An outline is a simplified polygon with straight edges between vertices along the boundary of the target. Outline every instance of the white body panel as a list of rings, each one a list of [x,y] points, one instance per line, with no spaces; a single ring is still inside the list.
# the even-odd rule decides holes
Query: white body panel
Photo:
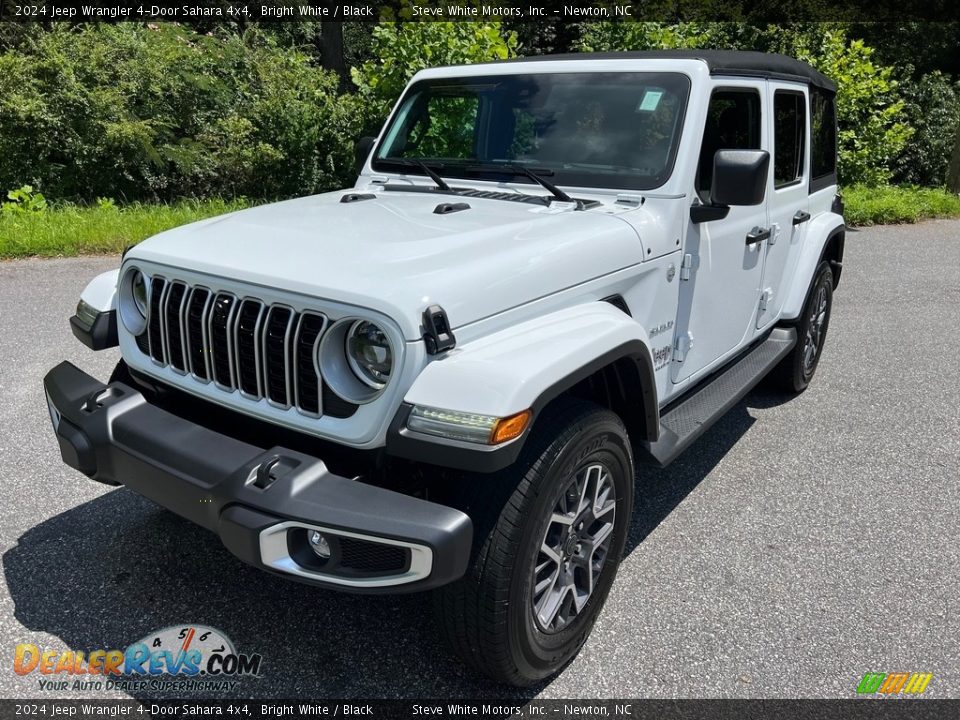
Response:
[[[797,262],[793,272],[785,276],[784,285],[784,301],[781,313],[782,319],[795,319],[799,316],[805,302],[811,279],[821,257],[825,243],[831,233],[844,227],[844,218],[840,215],[828,211],[817,214],[809,221],[803,243],[798,254]],[[836,188],[830,188],[821,192],[832,197]]]
[[[81,294],[81,300],[100,312],[105,312],[115,308],[116,298],[116,292],[119,270],[112,270],[102,273],[91,280]]]
[[[421,311],[430,304],[442,304],[455,328],[535,299],[644,261],[642,243],[630,226],[615,216],[597,210],[552,212],[542,206],[470,197],[471,210],[442,215],[432,213],[438,203],[449,201],[448,195],[378,191],[377,199],[341,204],[342,191],[263,206],[168,231],[139,244],[127,258],[229,278],[248,285],[283,288],[293,293],[375,310],[396,320],[408,341],[421,338]]]
[[[503,417],[529,408],[543,391],[603,354],[631,341],[640,340],[649,348],[647,333],[637,322],[609,303],[597,302],[580,305],[540,317],[536,320],[514,326],[457,348],[427,366],[406,394],[406,401],[414,404]]]

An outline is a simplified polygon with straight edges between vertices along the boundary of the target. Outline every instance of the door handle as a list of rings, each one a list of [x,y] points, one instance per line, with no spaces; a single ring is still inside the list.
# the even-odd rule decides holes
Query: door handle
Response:
[[[771,234],[770,228],[764,228],[754,227],[746,236],[746,245],[750,245],[761,242],[770,238]]]
[[[799,225],[810,220],[811,216],[809,212],[803,211],[801,210],[796,213],[793,218],[792,223],[794,226]]]

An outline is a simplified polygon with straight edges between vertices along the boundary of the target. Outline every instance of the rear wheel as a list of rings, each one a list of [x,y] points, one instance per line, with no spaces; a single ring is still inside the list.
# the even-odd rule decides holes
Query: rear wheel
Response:
[[[788,392],[799,393],[806,389],[815,374],[821,356],[829,325],[833,291],[833,274],[828,262],[822,262],[815,273],[806,304],[796,325],[797,331],[797,343],[793,350],[785,357],[771,373],[771,381],[777,388]]]
[[[632,512],[634,471],[630,446],[624,426],[616,415],[589,402],[565,399],[549,409],[529,440],[517,464],[496,476],[475,476],[469,479],[473,496],[468,508],[476,528],[475,557],[464,579],[438,591],[439,620],[450,645],[465,663],[498,681],[525,686],[556,673],[575,656],[584,643],[603,606],[618,569]]]

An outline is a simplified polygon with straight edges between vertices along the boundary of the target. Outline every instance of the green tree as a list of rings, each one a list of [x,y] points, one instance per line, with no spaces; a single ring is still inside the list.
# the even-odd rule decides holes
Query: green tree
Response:
[[[183,26],[165,23],[154,25],[89,25],[76,28],[58,27],[38,35],[33,42],[0,54],[0,188],[33,184],[51,197],[89,200],[100,196],[131,200],[186,196],[239,195],[262,198],[299,195],[340,186],[351,180],[352,142],[359,129],[355,97],[337,97],[337,77],[314,65],[309,56],[293,48],[283,48],[253,27],[244,33],[202,34]]]
[[[914,132],[903,120],[904,102],[898,98],[892,67],[877,65],[872,58],[874,51],[860,40],[849,41],[841,28],[817,29],[785,39],[785,51],[808,62],[837,83],[838,147],[838,165],[841,182],[879,185],[889,180],[892,174],[892,164]]]
[[[387,22],[377,25],[373,32],[371,52],[379,60],[366,62],[352,69],[352,77],[366,106],[368,126],[370,130],[382,123],[409,80],[418,70],[437,66],[467,64],[504,59],[515,56],[517,51],[517,37],[515,32],[504,32],[500,22],[416,22],[408,23]]]
[[[909,68],[907,68],[908,79],[901,81],[899,90],[905,102],[904,117],[906,122],[915,132],[894,163],[894,181],[902,183],[929,186],[942,186],[946,182],[948,166],[957,132],[960,128],[960,84],[937,71],[926,74],[916,81],[909,79]]]

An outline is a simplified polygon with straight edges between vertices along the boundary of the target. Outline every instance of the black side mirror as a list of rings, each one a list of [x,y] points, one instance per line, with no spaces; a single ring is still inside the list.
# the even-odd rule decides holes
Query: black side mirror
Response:
[[[376,140],[374,137],[366,136],[359,139],[355,146],[355,169],[357,176],[361,173],[364,163],[372,150]]]
[[[763,150],[732,150],[726,149],[715,152],[711,191],[711,200],[714,205],[729,206],[752,206],[761,204],[764,200],[770,157],[768,152]]]

